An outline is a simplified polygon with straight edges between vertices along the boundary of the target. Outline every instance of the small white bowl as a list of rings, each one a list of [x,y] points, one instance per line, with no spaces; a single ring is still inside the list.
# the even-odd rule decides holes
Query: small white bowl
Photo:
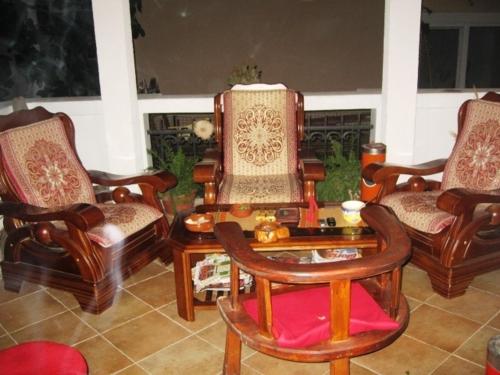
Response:
[[[355,200],[349,200],[351,201],[346,201],[341,204],[341,207],[344,219],[348,222],[352,224],[356,224],[360,222],[361,220],[360,211],[365,205],[365,203],[361,201]]]

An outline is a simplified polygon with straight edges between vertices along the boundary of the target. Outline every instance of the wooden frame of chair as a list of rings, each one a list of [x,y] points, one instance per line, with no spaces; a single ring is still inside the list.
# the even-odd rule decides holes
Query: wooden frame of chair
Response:
[[[363,219],[379,234],[379,253],[351,261],[317,264],[288,264],[271,260],[252,250],[243,236],[237,223],[220,223],[216,225],[215,234],[231,258],[231,296],[217,299],[218,307],[227,326],[226,347],[223,372],[227,374],[240,374],[241,346],[242,342],[254,349],[269,355],[288,360],[304,362],[321,362],[330,361],[331,374],[349,374],[349,358],[378,350],[388,345],[401,335],[408,323],[409,311],[405,297],[401,293],[401,267],[410,257],[410,242],[398,220],[386,209],[380,206],[369,206],[362,210]],[[310,347],[302,348],[287,348],[279,346],[272,333],[272,313],[271,294],[291,291],[290,287],[276,288],[276,284],[296,284],[298,288],[306,288],[314,284],[330,285],[330,339]],[[361,281],[379,303],[399,324],[399,328],[393,331],[371,331],[349,336],[350,298],[350,287],[353,280]],[[242,307],[243,300],[254,297],[254,294],[239,294],[239,273],[240,269],[253,275],[255,279],[258,310],[258,324],[253,320]]]

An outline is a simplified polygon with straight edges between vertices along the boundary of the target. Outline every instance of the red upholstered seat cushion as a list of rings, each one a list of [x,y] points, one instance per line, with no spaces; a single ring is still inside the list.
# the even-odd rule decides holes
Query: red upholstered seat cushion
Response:
[[[329,287],[319,287],[304,290],[289,292],[272,296],[272,307],[273,311],[272,328],[274,336],[280,347],[301,348],[313,345],[330,338],[330,310]],[[393,330],[398,328],[399,324],[388,316],[363,287],[357,283],[351,283],[351,313],[349,329],[351,335],[371,330]],[[243,307],[252,318],[257,323],[257,300],[253,298],[243,302]]]
[[[67,345],[44,341],[34,341],[20,344],[4,350],[0,351],[0,373],[12,375],[30,375],[34,374],[41,375],[84,375],[88,374],[88,368],[85,359],[79,351]]]

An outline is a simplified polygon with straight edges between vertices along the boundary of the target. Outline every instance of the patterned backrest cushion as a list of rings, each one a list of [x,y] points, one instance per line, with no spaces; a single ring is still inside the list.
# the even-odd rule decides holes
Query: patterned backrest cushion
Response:
[[[224,166],[226,174],[253,176],[271,175],[297,173],[297,152],[296,95],[293,90],[285,89],[274,90],[229,90],[223,93],[224,111],[224,142]]]
[[[482,100],[472,100],[468,105],[463,127],[444,170],[442,184],[442,190],[454,188],[464,188],[480,190],[492,190],[500,188],[500,103],[491,102]]]
[[[51,207],[75,203],[95,203],[95,198],[92,186],[88,176],[75,155],[65,132],[63,124],[59,118],[56,117],[25,126],[11,129],[0,133],[0,144],[2,160],[5,171],[20,200],[33,205],[43,207]]]

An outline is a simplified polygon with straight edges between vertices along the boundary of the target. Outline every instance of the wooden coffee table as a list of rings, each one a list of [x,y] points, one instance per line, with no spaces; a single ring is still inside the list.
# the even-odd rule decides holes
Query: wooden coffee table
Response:
[[[195,319],[195,307],[214,307],[215,301],[200,300],[194,297],[191,269],[206,254],[217,253],[223,253],[224,251],[212,232],[202,234],[190,232],[185,228],[183,221],[186,215],[177,215],[174,219],[169,237],[169,242],[173,250],[176,292],[178,315],[191,322]],[[260,243],[255,240],[253,231],[248,230],[244,231],[245,236],[253,248],[259,251],[273,252],[278,251],[290,251],[350,247],[362,248],[363,256],[368,255],[375,250],[377,242],[376,236],[371,228],[364,226],[350,227],[302,228],[295,225],[288,225],[291,236],[273,243]],[[229,205],[205,205],[197,207],[196,212],[202,213],[207,212],[214,212],[219,220],[224,216],[228,217]],[[273,210],[280,207],[308,207],[303,204],[267,204],[265,205],[254,205],[255,209]],[[338,204],[332,203],[320,204],[320,210],[338,210]],[[337,223],[342,222],[342,218],[337,218]]]

